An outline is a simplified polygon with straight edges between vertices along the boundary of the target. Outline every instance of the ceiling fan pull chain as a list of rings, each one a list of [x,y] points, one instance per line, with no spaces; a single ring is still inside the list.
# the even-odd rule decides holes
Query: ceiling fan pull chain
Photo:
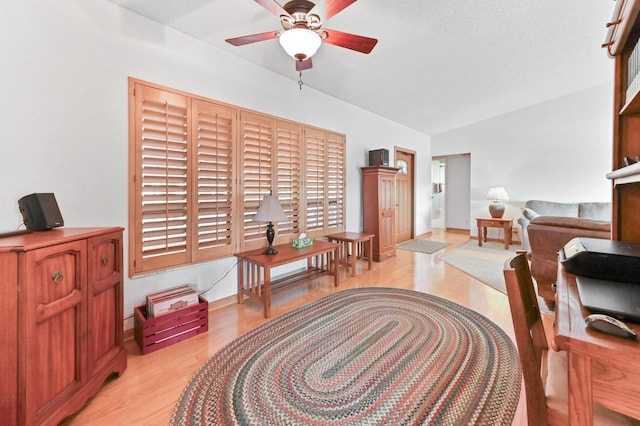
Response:
[[[299,89],[302,90],[302,87],[304,83],[303,84],[302,77],[302,72],[300,69],[299,74],[299,79],[298,81]]]

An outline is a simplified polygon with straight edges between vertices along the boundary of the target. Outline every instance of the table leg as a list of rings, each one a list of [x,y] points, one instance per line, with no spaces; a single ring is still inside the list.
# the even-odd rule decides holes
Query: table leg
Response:
[[[237,274],[238,278],[237,289],[237,303],[242,304],[244,300],[244,291],[243,293],[244,285],[244,260],[240,258],[236,266],[237,266]]]
[[[483,232],[483,228],[480,226],[478,226],[478,246],[482,246]]]
[[[592,373],[590,360],[585,357],[569,352],[568,357],[569,415],[569,425],[580,425],[589,426],[593,425],[593,412],[592,399],[591,376]]]
[[[367,247],[368,257],[367,255],[368,261],[368,269],[371,270],[372,268],[372,258],[371,254],[372,246],[372,237],[370,237],[367,242]]]
[[[504,229],[504,239],[505,249],[507,250],[511,244],[511,241],[512,227],[507,224],[506,225]]]
[[[332,263],[333,265],[332,270],[333,268],[334,282],[334,286],[337,287],[339,286],[339,280],[338,265],[339,261],[336,259],[337,253],[337,249],[335,249],[329,253],[327,253],[327,258],[333,257],[334,261]]]
[[[346,242],[348,248],[349,246],[351,250],[351,275],[355,277],[356,271],[356,261],[357,255],[356,246],[357,242],[354,241],[350,242]]]
[[[504,237],[504,247],[506,251],[509,247],[508,232],[508,227],[505,223],[504,229],[503,227]]]
[[[265,318],[270,318],[271,314],[271,284],[270,267],[264,267],[264,287],[263,285],[264,293],[264,314]]]

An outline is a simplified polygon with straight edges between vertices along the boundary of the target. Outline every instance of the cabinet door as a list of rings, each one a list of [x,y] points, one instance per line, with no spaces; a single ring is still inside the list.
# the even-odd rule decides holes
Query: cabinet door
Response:
[[[110,362],[113,358],[123,347],[123,286],[122,255],[122,232],[114,232],[90,238],[88,242],[88,366],[89,378],[96,374]]]
[[[382,257],[394,256],[395,252],[395,175],[380,175],[379,182],[380,237],[380,245],[379,249]]]
[[[24,396],[26,424],[39,423],[57,409],[60,401],[66,401],[74,395],[86,381],[85,355],[86,349],[86,304],[84,300],[86,289],[86,239],[34,250],[21,254],[19,288],[24,308],[19,321],[24,327],[24,355],[19,362],[19,369],[25,380],[19,384],[19,395]]]

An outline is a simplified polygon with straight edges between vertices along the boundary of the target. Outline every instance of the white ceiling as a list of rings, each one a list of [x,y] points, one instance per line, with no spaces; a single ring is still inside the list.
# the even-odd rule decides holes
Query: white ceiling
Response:
[[[313,69],[303,72],[304,87],[310,87],[427,134],[435,134],[611,81],[614,63],[600,46],[606,35],[605,23],[611,18],[615,2],[608,0],[359,0],[323,24],[325,28],[377,38],[379,42],[369,56],[324,43],[313,58]],[[276,39],[238,47],[230,46],[224,39],[281,29],[278,18],[252,0],[108,0],[289,78],[294,86],[298,78],[293,59],[286,55]]]

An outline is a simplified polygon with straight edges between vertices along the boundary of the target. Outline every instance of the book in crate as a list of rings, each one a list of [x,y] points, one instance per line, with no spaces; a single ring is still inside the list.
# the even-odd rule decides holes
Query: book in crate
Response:
[[[208,331],[208,301],[199,295],[199,303],[159,316],[152,318],[148,317],[146,305],[139,306],[134,309],[134,336],[143,355],[155,351],[186,339]]]
[[[147,316],[151,318],[170,313],[199,303],[198,293],[189,285],[183,285],[151,294],[147,296]]]

